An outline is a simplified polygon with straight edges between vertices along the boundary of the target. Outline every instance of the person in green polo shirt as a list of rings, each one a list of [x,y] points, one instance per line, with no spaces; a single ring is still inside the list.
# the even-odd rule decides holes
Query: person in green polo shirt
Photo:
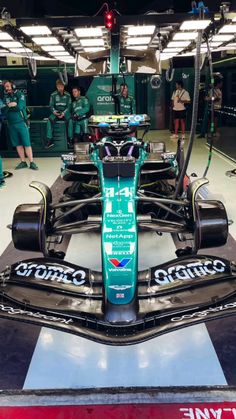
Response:
[[[53,128],[56,121],[64,120],[68,124],[70,119],[71,97],[69,93],[65,91],[65,86],[59,78],[56,82],[56,88],[57,90],[52,93],[50,97],[50,108],[52,113],[49,117],[47,125],[47,140],[45,148],[50,148],[54,146],[53,139]],[[70,135],[69,138],[71,140]]]
[[[13,147],[16,147],[18,155],[19,155],[21,162],[17,165],[15,169],[20,169],[29,167],[28,166],[26,161],[25,154],[28,158],[30,163],[30,169],[34,170],[38,170],[37,166],[33,160],[33,154],[31,145],[30,140],[29,129],[27,125],[27,117],[25,95],[21,92],[14,89],[14,85],[12,81],[8,80],[4,82],[4,92],[5,90],[3,101],[2,114],[6,117],[7,121],[9,135],[12,143]]]
[[[72,103],[71,110],[71,114],[72,118],[70,119],[69,126],[69,138],[73,138],[74,143],[81,141],[85,141],[88,133],[88,116],[90,109],[90,105],[89,101],[86,96],[81,96],[81,91],[79,87],[74,87],[72,90],[72,94],[75,100]]]
[[[120,114],[135,114],[136,112],[136,107],[134,98],[128,94],[128,87],[126,83],[122,83],[120,86],[120,93],[119,100],[120,110]]]

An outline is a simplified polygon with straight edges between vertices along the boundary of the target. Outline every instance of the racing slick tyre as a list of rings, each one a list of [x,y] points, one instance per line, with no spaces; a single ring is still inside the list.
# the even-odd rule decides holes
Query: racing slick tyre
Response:
[[[213,247],[218,247],[223,245],[227,242],[228,234],[228,220],[226,211],[224,206],[221,201],[206,200],[200,200],[195,202],[195,222],[194,241],[196,250]]]
[[[45,255],[46,249],[46,236],[44,220],[44,204],[22,204],[17,207],[15,211],[13,216],[12,229],[12,238],[14,245],[16,249],[23,250],[41,252]]]

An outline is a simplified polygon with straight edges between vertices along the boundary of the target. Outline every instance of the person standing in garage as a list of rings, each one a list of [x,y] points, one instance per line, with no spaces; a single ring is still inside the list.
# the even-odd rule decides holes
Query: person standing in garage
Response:
[[[30,140],[29,129],[27,125],[27,117],[25,96],[22,92],[15,90],[14,83],[8,80],[4,82],[4,97],[3,101],[2,114],[6,116],[9,134],[13,147],[16,147],[19,156],[21,161],[16,167],[15,169],[20,169],[28,167],[25,155],[28,157],[30,163],[29,168],[33,170],[38,170],[37,166],[33,160],[33,154]]]
[[[59,78],[56,82],[56,91],[53,92],[50,97],[50,108],[52,113],[49,117],[47,124],[47,139],[45,148],[50,148],[54,146],[53,139],[53,131],[54,125],[57,121],[64,120],[69,125],[70,115],[71,101],[71,97],[69,93],[65,91],[65,86]],[[71,139],[70,137],[69,135],[69,139]]]
[[[120,114],[126,114],[124,115],[131,114],[135,114],[136,112],[136,110],[135,101],[133,97],[129,95],[128,91],[128,87],[126,83],[122,83],[120,86],[120,93],[119,102],[120,110]]]
[[[74,87],[72,90],[72,94],[75,100],[72,102],[71,111],[71,118],[69,122],[69,138],[73,138],[75,144],[80,141],[86,141],[88,132],[88,119],[91,106],[87,97],[81,95],[81,89],[78,87]]]
[[[0,189],[5,184],[3,171],[2,160],[1,155],[0,157]]]
[[[178,135],[179,125],[181,125],[182,140],[183,139],[185,138],[186,120],[186,104],[190,104],[190,97],[188,91],[186,91],[183,87],[183,82],[184,81],[180,80],[176,82],[176,89],[173,93],[171,100],[172,100],[173,111],[174,123],[174,134],[170,137],[173,139],[178,139]]]

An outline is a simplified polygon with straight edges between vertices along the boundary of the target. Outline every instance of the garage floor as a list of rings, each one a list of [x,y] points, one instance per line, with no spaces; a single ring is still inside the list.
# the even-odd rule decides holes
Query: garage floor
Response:
[[[162,336],[141,344],[128,347],[111,347],[95,343],[75,336],[52,330],[0,319],[0,389],[47,389],[70,388],[151,386],[236,385],[236,317],[226,319],[190,327]],[[32,256],[32,254],[16,251],[11,243],[11,233],[5,226],[11,223],[14,209],[19,203],[36,202],[40,200],[39,194],[28,186],[31,180],[39,180],[48,184],[56,197],[65,186],[58,177],[60,166],[60,158],[38,158],[36,161],[40,169],[37,173],[30,170],[13,171],[16,159],[4,159],[4,169],[14,172],[14,177],[7,180],[5,188],[0,190],[0,255],[0,269],[18,260]],[[205,196],[221,199],[226,206],[230,219],[236,220],[236,179],[225,177],[225,171],[234,169],[235,165],[229,160],[214,152],[213,160],[208,176],[210,184],[203,192]],[[158,236],[154,233],[142,233],[140,237],[140,256],[139,261],[140,269],[166,261],[175,257],[175,245],[170,235]],[[86,234],[72,237],[66,245],[66,260],[96,269],[100,266],[100,240],[97,234]],[[208,150],[204,141],[197,138],[188,173],[195,172],[200,178],[207,164]],[[230,235],[227,245],[222,248],[209,250],[205,253],[231,258],[236,258],[236,222],[230,226]],[[169,150],[175,150],[175,143],[169,140],[169,132],[153,131],[147,135],[147,139],[165,140]]]

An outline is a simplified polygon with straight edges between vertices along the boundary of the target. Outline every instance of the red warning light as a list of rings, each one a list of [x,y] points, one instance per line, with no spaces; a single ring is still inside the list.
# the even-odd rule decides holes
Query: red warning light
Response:
[[[104,15],[105,21],[105,27],[110,30],[113,29],[113,28],[115,24],[115,20],[114,13],[112,11],[108,11],[106,12],[105,13],[105,17]]]

